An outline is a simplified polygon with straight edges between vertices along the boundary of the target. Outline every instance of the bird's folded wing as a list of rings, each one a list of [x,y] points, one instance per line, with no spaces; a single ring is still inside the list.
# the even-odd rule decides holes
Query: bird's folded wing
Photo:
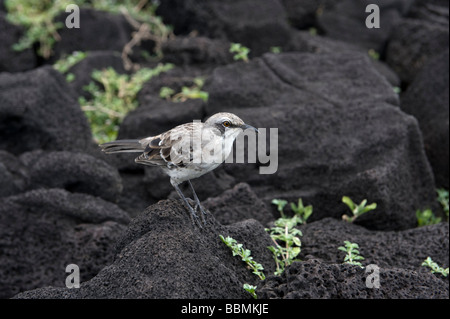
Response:
[[[182,166],[192,160],[192,147],[193,123],[188,123],[176,127],[173,129],[154,137],[143,139],[139,142],[146,146],[144,153],[137,158],[136,162],[148,165],[169,165]]]

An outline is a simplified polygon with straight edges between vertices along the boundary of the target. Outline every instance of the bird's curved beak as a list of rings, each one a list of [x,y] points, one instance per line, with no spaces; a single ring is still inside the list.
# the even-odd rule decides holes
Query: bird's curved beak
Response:
[[[247,129],[251,129],[255,131],[257,133],[259,133],[258,129],[256,129],[256,128],[252,126],[247,124],[244,124],[239,127],[245,131]]]

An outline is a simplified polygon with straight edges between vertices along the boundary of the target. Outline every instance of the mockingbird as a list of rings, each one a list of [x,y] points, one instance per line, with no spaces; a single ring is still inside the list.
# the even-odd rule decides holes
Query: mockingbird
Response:
[[[206,213],[190,181],[203,175],[215,169],[230,155],[234,141],[239,134],[248,128],[258,132],[256,128],[246,124],[237,116],[231,113],[216,113],[203,123],[199,121],[183,124],[161,134],[141,139],[134,139],[118,140],[99,145],[106,154],[126,152],[137,152],[142,153],[135,159],[135,163],[159,167],[170,177],[170,181],[190,213],[193,224],[197,223],[201,227],[196,211],[200,208],[202,221],[206,223],[205,217]],[[195,207],[191,206],[181,191],[178,185],[187,181],[189,185],[195,200]]]

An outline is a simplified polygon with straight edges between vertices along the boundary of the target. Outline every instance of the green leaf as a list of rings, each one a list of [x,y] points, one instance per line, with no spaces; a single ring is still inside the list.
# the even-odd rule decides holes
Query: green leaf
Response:
[[[342,202],[346,204],[352,211],[356,208],[356,206],[352,200],[348,197],[347,196],[343,196],[342,198]]]
[[[297,237],[293,237],[293,241],[295,245],[300,246],[301,246],[301,242],[299,238]]]
[[[374,203],[370,204],[371,205],[365,207],[364,209],[364,213],[369,212],[367,211],[375,210],[373,209],[377,208],[377,204],[375,203]]]

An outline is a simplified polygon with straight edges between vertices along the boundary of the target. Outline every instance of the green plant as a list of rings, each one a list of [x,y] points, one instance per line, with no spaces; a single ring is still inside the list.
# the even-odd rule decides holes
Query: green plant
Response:
[[[252,270],[254,274],[258,276],[260,280],[265,280],[265,276],[263,272],[264,269],[262,265],[254,261],[250,250],[244,248],[242,244],[239,243],[234,239],[228,236],[226,238],[219,234],[220,239],[231,249],[233,256],[238,256],[247,264],[248,268]],[[256,291],[257,287],[244,282],[243,289],[250,293],[254,299],[257,299]]]
[[[447,277],[449,273],[449,269],[448,267],[445,269],[441,267],[430,258],[432,257],[427,257],[427,259],[420,265],[425,266],[431,268],[431,272],[434,273],[438,273],[445,277]]]
[[[172,95],[174,95],[176,91],[171,88],[166,86],[162,86],[159,93],[160,98],[166,99],[167,100],[171,100]]]
[[[273,204],[277,206],[277,210],[279,211],[281,216],[284,216],[284,208],[287,204],[288,202],[286,200],[278,199],[274,199],[270,202]]]
[[[305,207],[301,198],[298,199],[298,204],[292,203],[291,201],[290,205],[291,209],[294,213],[300,219],[300,223],[302,224],[306,224],[307,219],[310,217],[313,211],[313,207],[310,205]],[[281,199],[273,199],[271,202],[272,204],[277,206],[277,209],[280,213],[281,217],[287,217],[284,212],[284,208],[289,203],[285,200]]]
[[[226,238],[219,234],[220,239],[231,249],[233,256],[237,256],[241,257],[242,261],[244,261],[254,274],[258,276],[260,280],[265,280],[265,276],[263,272],[264,269],[262,265],[254,261],[250,250],[244,248],[242,244],[239,243],[234,239],[228,236]]]
[[[250,51],[250,49],[244,46],[239,43],[232,43],[229,50],[231,52],[229,53],[234,53],[234,57],[233,55],[234,60],[238,61],[239,60],[243,60],[244,62],[248,62],[249,60],[248,55]]]
[[[402,90],[401,87],[397,86],[394,86],[393,89],[394,93],[399,94],[403,91]]]
[[[366,206],[367,202],[366,198],[358,205],[355,204],[349,197],[345,196],[343,196],[342,201],[344,203],[349,207],[351,211],[353,216],[349,216],[344,214],[342,217],[342,219],[348,222],[354,222],[355,219],[368,212],[372,210],[376,209],[377,205],[376,203],[372,203],[372,204]]]
[[[435,216],[431,209],[426,209],[424,210],[417,210],[416,212],[416,216],[418,224],[418,228],[423,226],[436,224],[441,222],[441,218]]]
[[[270,47],[270,52],[276,54],[278,54],[282,52],[282,48],[279,46],[274,46]]]
[[[273,254],[276,265],[275,275],[279,275],[283,273],[286,267],[292,263],[292,262],[297,260],[296,258],[301,250],[301,242],[299,236],[302,236],[302,232],[298,229],[294,227],[302,223],[301,217],[297,214],[292,217],[281,217],[274,222],[274,226],[269,229],[264,229],[269,233],[274,244],[274,246],[269,246],[268,248]]]
[[[34,43],[38,44],[38,54],[47,59],[53,54],[52,49],[55,42],[61,40],[58,32],[64,25],[64,23],[54,21],[57,16],[64,12],[69,4],[73,4],[87,8],[105,11],[115,14],[123,14],[132,27],[136,30],[130,42],[126,46],[122,55],[124,62],[129,62],[128,56],[131,52],[133,46],[139,44],[141,40],[152,40],[155,44],[154,51],[159,59],[162,55],[161,46],[169,37],[172,33],[172,28],[161,21],[163,20],[154,13],[157,7],[154,1],[144,0],[34,0],[6,0],[5,5],[8,12],[7,18],[11,23],[22,26],[25,32],[19,42],[13,45],[13,49],[20,51],[32,47]]]
[[[301,250],[301,242],[299,236],[302,236],[302,232],[294,227],[300,224],[305,224],[307,220],[311,215],[313,211],[313,207],[310,205],[305,207],[301,198],[299,198],[297,204],[293,203],[290,203],[290,207],[294,213],[294,217],[289,217],[284,213],[284,209],[288,202],[282,199],[274,199],[270,202],[277,206],[277,210],[280,212],[281,217],[274,222],[274,227],[264,230],[268,231],[275,245],[267,247],[273,254],[277,269],[274,275],[280,275],[288,265],[297,260],[296,258]]]
[[[245,290],[250,293],[253,298],[256,299],[257,299],[256,291],[257,287],[258,286],[254,286],[246,283],[243,286],[244,290]]]
[[[295,215],[299,217],[301,225],[302,224],[306,224],[307,219],[310,217],[313,212],[313,208],[311,205],[305,206],[307,207],[304,206],[301,198],[298,199],[298,203],[297,205],[294,203],[290,203],[291,208]]]
[[[368,52],[369,56],[373,59],[375,60],[379,60],[380,58],[380,54],[376,51],[373,49],[369,49]]]
[[[69,82],[73,81],[75,78],[74,74],[70,73],[67,73],[70,68],[71,68],[82,60],[87,56],[87,53],[79,51],[74,51],[73,53],[61,59],[54,63],[53,67],[58,71],[63,74],[66,74],[66,81]]]
[[[24,34],[19,40],[19,42],[13,45],[13,50],[21,51],[32,47],[34,43],[38,43],[38,54],[47,59],[51,56],[53,44],[61,38],[57,31],[65,25],[61,22],[55,22],[54,18],[65,11],[66,6],[73,2],[69,0],[5,0],[5,6],[8,12],[7,17],[8,21],[14,24],[22,26],[25,30]]]
[[[189,99],[201,99],[206,102],[208,100],[209,94],[206,92],[201,90],[204,84],[204,79],[200,77],[197,77],[193,79],[194,84],[191,87],[183,86],[181,92],[177,93],[171,88],[165,86],[161,88],[159,93],[160,97],[175,102],[184,102]]]
[[[116,139],[120,123],[128,112],[136,108],[138,103],[136,97],[144,83],[153,77],[171,69],[174,66],[170,64],[160,64],[153,69],[143,68],[131,75],[125,74],[118,74],[113,68],[109,68],[102,70],[94,70],[91,77],[97,82],[92,82],[84,88],[92,96],[89,100],[82,97],[79,98],[79,102],[90,123],[94,139],[99,143],[102,143]],[[101,86],[99,88],[98,82]]]
[[[357,243],[352,243],[349,241],[344,241],[345,246],[341,246],[337,248],[340,250],[346,252],[346,254],[344,259],[344,263],[350,264],[352,265],[356,265],[362,268],[364,268],[361,263],[360,260],[364,260],[364,257],[360,256],[359,253],[359,247]]]
[[[442,207],[447,218],[448,220],[449,216],[449,191],[444,189],[437,189],[438,198],[437,198]]]
[[[317,28],[313,27],[310,27],[308,30],[309,34],[313,36],[317,36],[318,35],[318,31]]]

